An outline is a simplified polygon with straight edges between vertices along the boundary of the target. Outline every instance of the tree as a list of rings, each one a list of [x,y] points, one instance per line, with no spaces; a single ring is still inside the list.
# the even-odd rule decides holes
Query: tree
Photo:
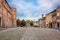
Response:
[[[33,22],[30,22],[30,25],[33,26]]]
[[[26,26],[26,21],[24,20],[22,20],[20,24],[21,27]]]
[[[26,26],[26,21],[25,20],[21,20],[17,19],[17,26],[19,27],[20,26],[21,27]]]
[[[20,26],[20,20],[18,19],[15,21],[17,22],[17,26]]]

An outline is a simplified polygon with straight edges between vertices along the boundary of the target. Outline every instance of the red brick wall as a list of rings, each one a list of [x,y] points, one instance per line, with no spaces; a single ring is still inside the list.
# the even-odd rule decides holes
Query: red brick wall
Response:
[[[7,0],[0,0],[0,16],[2,19],[1,23],[2,21],[2,27],[8,28],[13,27],[17,26],[16,25],[16,10],[13,9],[12,11],[12,9],[8,4],[6,1]]]

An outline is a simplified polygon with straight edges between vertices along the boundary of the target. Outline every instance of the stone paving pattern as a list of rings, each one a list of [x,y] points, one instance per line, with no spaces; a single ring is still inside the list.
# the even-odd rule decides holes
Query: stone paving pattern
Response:
[[[60,30],[53,29],[45,28],[36,28],[30,27],[32,28],[14,28],[1,31],[0,32],[0,40],[60,40]]]

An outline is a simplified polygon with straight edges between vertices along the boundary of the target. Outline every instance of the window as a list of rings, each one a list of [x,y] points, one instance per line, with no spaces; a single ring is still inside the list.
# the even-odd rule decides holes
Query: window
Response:
[[[60,16],[57,16],[57,19],[60,19]]]
[[[53,16],[52,17],[56,16],[58,14],[55,13],[51,15]]]

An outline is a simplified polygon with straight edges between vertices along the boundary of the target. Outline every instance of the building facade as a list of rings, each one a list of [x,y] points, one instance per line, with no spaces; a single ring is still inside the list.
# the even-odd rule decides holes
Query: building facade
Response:
[[[52,27],[52,13],[48,13],[50,14],[46,14],[46,27],[49,27],[47,28]]]
[[[57,13],[57,25],[59,29],[60,27],[60,6],[59,6],[56,11]]]
[[[46,14],[46,27],[51,28],[60,28],[60,5],[58,8],[50,13]]]
[[[43,28],[47,26],[45,25],[46,23],[46,18],[42,13],[42,20],[41,25]]]
[[[42,20],[41,17],[38,21],[40,27],[42,27]]]
[[[35,27],[40,27],[39,22],[34,22],[33,25]]]
[[[17,27],[16,26],[16,9],[9,6],[9,5],[6,0],[0,0],[0,27],[5,28]]]

